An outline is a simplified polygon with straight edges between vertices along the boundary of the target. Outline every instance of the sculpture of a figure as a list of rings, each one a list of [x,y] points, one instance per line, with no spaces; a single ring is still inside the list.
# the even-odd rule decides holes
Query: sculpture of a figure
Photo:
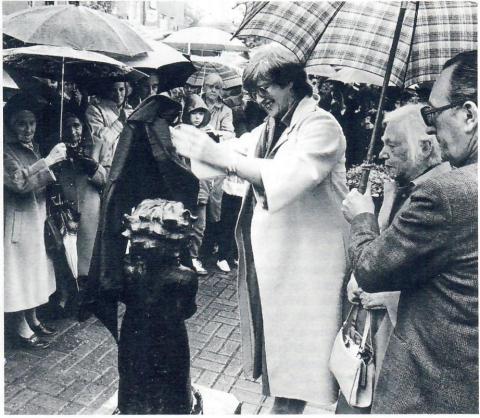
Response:
[[[119,378],[118,412],[122,414],[195,414],[195,397],[192,393],[189,371],[189,345],[184,320],[195,313],[196,277],[192,271],[182,265],[188,256],[186,248],[187,225],[179,227],[178,222],[191,211],[195,208],[198,191],[198,181],[191,172],[188,161],[177,155],[171,141],[169,127],[182,111],[179,105],[166,97],[157,95],[145,100],[129,118],[119,139],[108,180],[104,190],[100,221],[89,276],[88,289],[89,303],[84,309],[91,309],[110,331],[119,344],[118,370]],[[125,303],[126,311],[118,336],[118,301]],[[152,234],[141,233],[150,229],[156,233]],[[158,213],[152,218],[147,214]],[[123,234],[127,225],[127,237]],[[171,239],[177,233],[179,239]]]

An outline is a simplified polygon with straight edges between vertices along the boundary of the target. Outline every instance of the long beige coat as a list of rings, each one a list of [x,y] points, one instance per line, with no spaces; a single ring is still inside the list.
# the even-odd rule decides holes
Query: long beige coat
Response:
[[[55,179],[44,160],[34,151],[20,144],[6,129],[3,154],[4,172],[4,312],[15,312],[36,307],[48,302],[49,297],[56,289],[55,277],[52,263],[47,255],[44,240],[44,225],[46,217],[46,207],[45,186]]]
[[[239,303],[242,333],[242,346],[245,373],[256,378],[262,373],[261,355],[262,315],[270,395],[304,400],[321,404],[334,403],[339,389],[328,369],[328,361],[332,345],[341,323],[341,289],[346,267],[345,239],[347,232],[347,225],[341,212],[341,203],[347,191],[345,176],[344,155],[346,143],[340,126],[330,114],[318,108],[312,98],[304,98],[299,103],[288,126],[271,152],[270,159],[263,159],[261,170],[264,190],[249,188],[243,202],[236,233],[240,256],[239,275]],[[264,124],[251,132],[245,140],[258,142],[266,129]],[[257,200],[250,222],[248,214],[253,191]]]

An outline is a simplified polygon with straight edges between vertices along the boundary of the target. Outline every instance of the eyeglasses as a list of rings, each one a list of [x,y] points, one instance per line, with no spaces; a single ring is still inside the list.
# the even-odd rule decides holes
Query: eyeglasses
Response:
[[[434,127],[436,118],[434,115],[444,111],[448,109],[453,108],[464,103],[464,100],[457,100],[447,105],[440,107],[435,107],[427,105],[421,108],[421,114],[423,119],[426,126],[430,127]]]
[[[250,96],[255,100],[257,99],[257,95],[258,96],[262,98],[266,98],[269,94],[268,89],[272,84],[271,82],[270,84],[266,84],[262,86],[257,86],[256,89],[250,92]]]

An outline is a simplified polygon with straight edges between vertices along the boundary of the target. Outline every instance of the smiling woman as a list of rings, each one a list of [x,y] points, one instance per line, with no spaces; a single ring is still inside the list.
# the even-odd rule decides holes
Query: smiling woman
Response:
[[[345,164],[345,140],[340,126],[331,114],[317,107],[303,67],[292,53],[278,45],[267,45],[258,49],[245,70],[243,77],[244,86],[269,115],[267,121],[238,140],[216,144],[205,134],[190,126],[181,126],[172,133],[178,152],[188,157],[200,160],[250,182],[250,186],[244,198],[237,225],[236,235],[239,252],[239,301],[245,373],[256,378],[262,375],[264,395],[276,396],[272,413],[301,413],[306,401],[326,405],[337,401],[337,388],[328,369],[330,349],[340,324],[340,298],[342,282],[346,266],[344,243],[346,224],[339,206],[346,193]]]
[[[55,278],[52,264],[46,253],[44,238],[44,226],[46,218],[46,204],[45,187],[56,179],[49,168],[66,157],[65,144],[57,144],[46,158],[40,158],[37,145],[34,141],[38,108],[33,98],[18,93],[8,101],[4,109],[4,278],[4,310],[12,317],[14,335],[17,343],[28,348],[46,348],[50,343],[42,337],[54,334],[55,330],[41,323],[36,316],[36,308],[48,301],[49,297],[56,289]]]

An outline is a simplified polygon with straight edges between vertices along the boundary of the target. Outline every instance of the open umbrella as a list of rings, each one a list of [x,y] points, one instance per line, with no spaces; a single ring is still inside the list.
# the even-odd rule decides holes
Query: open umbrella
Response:
[[[147,75],[126,65],[114,59],[98,53],[87,51],[81,51],[68,47],[57,47],[42,45],[36,45],[34,46],[8,49],[3,51],[3,63],[6,69],[13,68],[20,72],[27,73],[31,75],[55,79],[61,81],[61,88],[60,127],[59,131],[60,139],[62,138],[63,94],[64,80],[80,81],[87,79],[105,78],[131,75],[133,79],[146,76]]]
[[[196,71],[187,81],[188,84],[195,86],[203,86],[205,77],[211,74],[215,74],[220,76],[224,84],[224,88],[229,88],[242,85],[242,79],[240,74],[233,68],[215,61],[211,61],[205,57],[197,57],[191,56],[193,65],[195,66]]]
[[[369,165],[373,159],[373,150],[382,125],[382,114],[386,88],[391,80],[396,86],[405,87],[417,83],[434,80],[440,72],[445,61],[463,51],[477,49],[477,3],[466,1],[440,1],[387,2],[383,1],[359,2],[328,1],[320,2],[267,2],[249,3],[246,15],[236,35],[240,37],[258,36],[280,43],[292,51],[307,68],[328,64],[354,68],[375,74],[383,78],[382,93],[380,97],[374,129],[366,160]],[[364,191],[368,180],[368,170],[366,170],[359,190]]]
[[[18,71],[27,72],[32,75],[54,79],[60,81],[62,77],[66,80],[79,81],[85,79],[115,77],[124,76],[131,73],[131,77],[138,78],[146,75],[138,71],[134,71],[133,68],[119,61],[102,54],[89,51],[84,51],[78,50],[68,47],[58,47],[42,45],[37,45],[33,46],[23,47],[3,50],[3,63],[6,69],[13,68]]]
[[[97,51],[132,56],[151,50],[151,48],[136,31],[125,22],[112,15],[86,7],[71,5],[61,5],[30,8],[4,17],[3,24],[3,33],[29,44],[35,44],[61,46],[66,46],[81,50]]]
[[[163,40],[166,43],[176,48],[181,49],[188,54],[190,54],[191,50],[202,51],[247,51],[248,49],[242,42],[236,39],[231,41],[231,34],[215,28],[207,27],[190,27],[173,33]]]
[[[164,91],[183,86],[190,75],[197,71],[190,60],[177,50],[162,42],[156,41],[148,41],[149,45],[152,47],[152,51],[146,52],[133,57],[118,57],[119,60],[129,66],[140,70],[146,73],[154,72],[158,75],[161,85],[158,91]]]
[[[372,85],[383,86],[384,78],[376,74],[371,73],[367,71],[357,69],[348,67],[341,68],[332,75],[328,77],[329,80],[340,81],[347,84],[358,83],[368,84]],[[396,86],[391,80],[389,84],[391,86]]]

